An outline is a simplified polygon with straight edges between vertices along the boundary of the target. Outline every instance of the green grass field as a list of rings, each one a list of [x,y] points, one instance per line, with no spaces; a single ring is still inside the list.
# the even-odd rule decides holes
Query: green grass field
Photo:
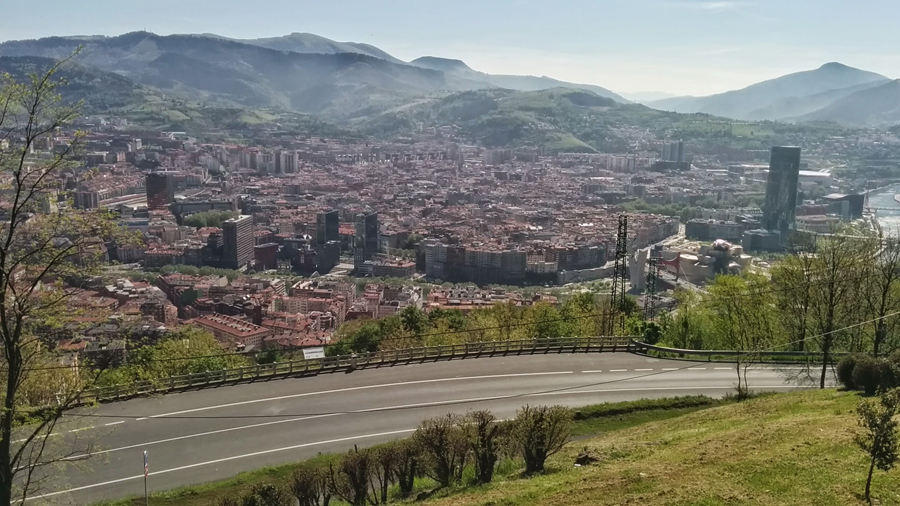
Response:
[[[591,505],[633,504],[638,505],[834,505],[863,504],[862,495],[867,469],[867,459],[852,443],[855,420],[854,409],[858,398],[855,394],[825,390],[768,396],[703,410],[669,419],[652,421],[570,444],[565,451],[553,458],[553,472],[531,479],[510,479],[459,493],[434,501],[432,506],[509,505],[541,505],[546,504]],[[883,505],[900,504],[900,470],[887,473],[877,472],[873,484],[873,496]],[[602,457],[600,464],[579,468],[572,467],[575,456],[583,446]]]

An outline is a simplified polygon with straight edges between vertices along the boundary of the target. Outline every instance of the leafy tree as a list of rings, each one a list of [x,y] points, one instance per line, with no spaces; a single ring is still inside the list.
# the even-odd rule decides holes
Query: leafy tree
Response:
[[[466,326],[466,318],[460,310],[456,309],[450,309],[436,308],[428,313],[429,324],[434,327],[438,326],[440,321],[445,321],[450,329],[455,330],[463,330]]]
[[[862,430],[855,435],[854,440],[859,447],[870,456],[870,464],[865,489],[865,501],[870,501],[871,483],[875,467],[885,472],[892,469],[897,461],[898,433],[898,423],[895,418],[900,408],[900,390],[895,389],[883,393],[877,401],[865,399],[860,401],[857,407],[858,423]]]
[[[528,333],[528,337],[535,339],[541,339],[559,337],[566,335],[564,322],[561,320],[560,313],[555,307],[545,303],[538,303],[529,307],[524,311],[523,318],[525,329]]]
[[[513,340],[514,336],[514,332],[518,329],[517,323],[519,323],[520,315],[520,310],[514,305],[510,303],[496,303],[488,311],[496,321],[501,333],[501,339],[507,341]]]
[[[854,238],[843,236],[833,235],[826,238],[819,238],[817,242],[817,252],[811,265],[814,288],[810,292],[810,310],[812,325],[815,332],[814,339],[823,354],[820,378],[820,388],[825,388],[828,369],[835,349],[839,347],[846,336],[841,329],[857,322],[852,319],[859,305],[854,296],[857,295],[857,285],[862,277],[863,266],[868,255],[863,243]]]
[[[771,348],[779,331],[769,292],[765,290],[766,278],[754,273],[743,276],[718,275],[709,287],[707,300],[710,306],[713,326],[717,330],[723,349],[741,352],[734,357],[738,381],[737,386],[738,398],[744,398],[749,395],[749,386],[747,380],[747,372],[750,366],[759,360],[758,352]]]
[[[876,358],[883,353],[883,349],[890,331],[896,329],[897,323],[897,318],[887,318],[887,316],[900,310],[900,242],[895,238],[873,237],[867,241],[869,251],[879,252],[872,261],[863,264],[864,275],[857,286],[861,287],[862,299],[868,312],[868,316],[875,320],[875,328],[872,334],[872,353]]]
[[[566,327],[564,335],[568,335],[582,337],[602,335],[606,326],[606,320],[609,316],[608,306],[600,304],[593,293],[586,291],[574,294],[563,303],[560,313]]]
[[[369,321],[356,321],[347,323],[341,326],[336,334],[337,343],[328,348],[329,354],[344,354],[368,352],[373,352],[377,350],[383,338],[382,329],[378,322]]]
[[[43,204],[56,197],[61,172],[76,166],[75,157],[83,145],[84,135],[78,132],[49,157],[34,157],[33,151],[40,140],[57,135],[57,131],[78,116],[78,106],[65,106],[57,92],[57,74],[66,59],[44,72],[30,75],[19,83],[7,75],[0,76],[0,173],[5,174],[0,186],[0,214],[3,218],[0,230],[0,372],[0,505],[23,501],[38,486],[41,479],[52,475],[50,466],[83,449],[71,448],[69,453],[50,444],[63,412],[74,405],[80,392],[93,381],[92,377],[74,375],[72,371],[59,370],[57,374],[35,374],[46,367],[57,365],[41,336],[62,329],[78,315],[66,309],[66,301],[73,292],[62,280],[76,282],[98,272],[105,259],[104,242],[114,240],[118,234],[111,215],[103,210],[75,211],[67,204],[48,209]],[[41,383],[49,381],[59,387],[52,400],[36,396],[29,398],[29,391],[40,376]],[[27,426],[13,430],[25,418],[31,423]]]
[[[403,326],[407,330],[417,335],[424,333],[428,327],[429,319],[423,311],[414,305],[409,305],[399,312],[399,316]]]
[[[140,380],[159,380],[174,376],[236,368],[249,365],[247,359],[224,350],[217,340],[210,332],[194,326],[185,326],[169,334],[158,343],[129,351],[127,364],[114,369],[102,369],[96,382],[101,386],[110,385],[127,385]]]

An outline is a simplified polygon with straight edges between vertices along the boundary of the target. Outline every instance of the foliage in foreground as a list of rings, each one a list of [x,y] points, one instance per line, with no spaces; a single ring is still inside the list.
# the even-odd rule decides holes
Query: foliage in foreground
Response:
[[[871,484],[875,467],[883,471],[888,471],[893,468],[898,458],[898,424],[896,417],[900,408],[900,390],[894,389],[883,393],[877,401],[869,399],[861,400],[857,407],[858,423],[861,429],[855,436],[855,443],[871,457],[865,488],[865,501],[871,501]]]

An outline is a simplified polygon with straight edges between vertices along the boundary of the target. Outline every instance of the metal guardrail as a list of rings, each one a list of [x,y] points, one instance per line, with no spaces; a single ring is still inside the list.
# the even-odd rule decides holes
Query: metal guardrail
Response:
[[[641,345],[629,337],[607,336],[591,337],[566,337],[508,341],[496,341],[380,351],[355,355],[345,355],[315,359],[261,364],[233,369],[209,371],[154,380],[139,381],[129,385],[118,385],[85,390],[78,399],[78,404],[113,401],[139,396],[259,380],[312,375],[363,368],[403,364],[462,357],[533,354],[539,353],[614,352],[636,351]]]
[[[711,361],[715,358],[727,359],[744,355],[756,357],[762,360],[771,360],[796,361],[800,359],[816,359],[820,361],[824,355],[820,352],[780,351],[770,351],[752,352],[728,350],[693,350],[662,347],[648,344],[637,341],[633,341],[629,351],[636,353],[663,358],[691,358],[698,357],[707,361]],[[832,353],[830,357],[839,358],[847,353]]]

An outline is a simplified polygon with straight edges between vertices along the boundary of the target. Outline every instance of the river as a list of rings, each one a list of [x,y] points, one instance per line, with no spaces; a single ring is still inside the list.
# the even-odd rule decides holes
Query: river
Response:
[[[900,184],[896,184],[877,190],[869,195],[869,206],[875,208],[879,208],[876,215],[884,233],[893,236],[900,236],[900,204],[894,198],[895,195],[900,194]],[[892,209],[890,210],[881,210],[883,209]]]

